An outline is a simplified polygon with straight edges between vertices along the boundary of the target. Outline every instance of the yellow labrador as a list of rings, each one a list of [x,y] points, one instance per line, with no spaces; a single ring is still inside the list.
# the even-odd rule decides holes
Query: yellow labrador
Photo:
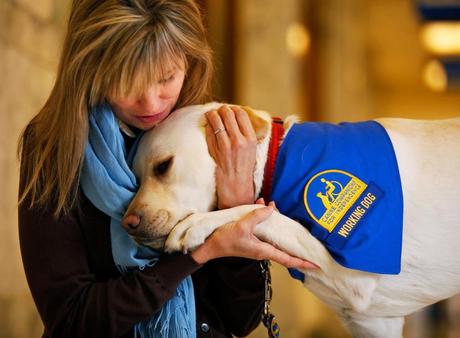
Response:
[[[404,211],[401,268],[400,274],[377,274],[346,268],[336,261],[322,243],[297,221],[276,212],[266,221],[258,225],[255,230],[256,237],[273,244],[292,255],[306,259],[319,266],[320,270],[306,271],[305,286],[331,307],[356,337],[402,337],[402,330],[405,316],[423,307],[460,292],[460,256],[457,251],[460,240],[460,224],[458,213],[460,201],[460,118],[440,121],[421,121],[401,119],[378,119],[390,137],[398,163],[404,202]],[[215,212],[216,200],[215,164],[208,152],[204,131],[204,113],[222,106],[218,102],[178,109],[166,120],[144,136],[140,143],[134,163],[134,170],[141,183],[139,191],[131,203],[123,222],[131,236],[146,245],[171,251],[189,251],[199,245],[218,227],[239,219],[260,205],[246,205]],[[254,182],[257,196],[261,190],[272,125],[269,113],[247,109],[259,140],[257,148],[257,162],[254,174]],[[284,123],[287,134],[292,126],[292,118]]]

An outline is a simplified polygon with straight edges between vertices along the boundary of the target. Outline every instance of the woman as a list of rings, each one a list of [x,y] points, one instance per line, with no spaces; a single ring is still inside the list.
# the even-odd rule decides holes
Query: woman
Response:
[[[258,262],[249,259],[273,259],[287,266],[304,267],[309,265],[255,239],[251,232],[255,225],[270,215],[272,207],[262,208],[241,221],[221,228],[192,254],[163,255],[153,263],[122,273],[114,261],[109,216],[97,208],[81,187],[80,180],[89,135],[92,129],[88,117],[103,104],[120,124],[115,136],[123,139],[128,153],[134,139],[130,137],[155,126],[175,108],[208,101],[212,70],[211,56],[198,8],[192,0],[74,0],[55,85],[45,105],[29,124],[20,140],[21,175],[20,186],[19,231],[22,257],[30,289],[44,325],[44,337],[132,337],[137,333],[147,337],[146,327],[141,325],[163,310],[170,300],[177,296],[178,288],[191,274],[196,315],[196,335],[218,337],[245,336],[259,324],[264,300],[263,281]],[[219,206],[224,207],[253,202],[252,173],[255,161],[255,141],[254,133],[244,112],[222,108],[208,114],[210,125],[227,128],[229,134],[208,132],[210,150],[219,165],[216,174],[221,188],[218,192]],[[155,335],[167,337],[176,336],[167,330],[177,325],[168,314],[159,324],[166,329]],[[219,258],[230,256],[245,258]]]

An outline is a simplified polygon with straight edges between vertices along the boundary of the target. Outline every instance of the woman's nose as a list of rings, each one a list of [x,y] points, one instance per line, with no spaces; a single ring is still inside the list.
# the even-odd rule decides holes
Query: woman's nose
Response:
[[[150,114],[158,113],[163,109],[162,104],[162,99],[160,94],[158,90],[153,88],[151,88],[146,92],[139,97],[139,102],[143,111],[147,113],[152,113]]]

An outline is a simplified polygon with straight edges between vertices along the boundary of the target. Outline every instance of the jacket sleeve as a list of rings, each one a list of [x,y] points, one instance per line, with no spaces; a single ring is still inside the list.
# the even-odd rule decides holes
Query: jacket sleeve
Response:
[[[218,310],[226,328],[234,335],[241,337],[249,335],[260,323],[262,317],[264,302],[264,282],[259,261],[240,258],[223,258],[212,261],[210,268],[213,272],[209,275],[215,280],[211,283],[214,285],[214,297],[215,305]]]
[[[155,266],[123,276],[114,276],[110,279],[97,278],[90,267],[88,250],[83,233],[75,217],[70,216],[55,218],[49,210],[33,207],[29,209],[27,200],[19,206],[19,234],[22,259],[28,283],[38,311],[44,324],[46,337],[119,337],[130,331],[135,323],[148,318],[160,309],[165,302],[173,295],[180,281],[198,269],[199,265],[189,256],[180,254],[162,257]],[[21,169],[20,193],[23,188],[25,178]]]

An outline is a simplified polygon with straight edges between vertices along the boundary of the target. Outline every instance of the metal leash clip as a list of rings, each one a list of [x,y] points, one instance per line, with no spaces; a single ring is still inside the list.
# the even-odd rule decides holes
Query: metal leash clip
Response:
[[[272,297],[271,277],[269,268],[270,264],[270,260],[264,260],[260,262],[262,274],[264,278],[265,290],[265,295],[264,308],[263,312],[262,321],[264,325],[267,329],[269,338],[280,338],[280,327],[276,321],[275,317],[270,311],[270,304]]]

